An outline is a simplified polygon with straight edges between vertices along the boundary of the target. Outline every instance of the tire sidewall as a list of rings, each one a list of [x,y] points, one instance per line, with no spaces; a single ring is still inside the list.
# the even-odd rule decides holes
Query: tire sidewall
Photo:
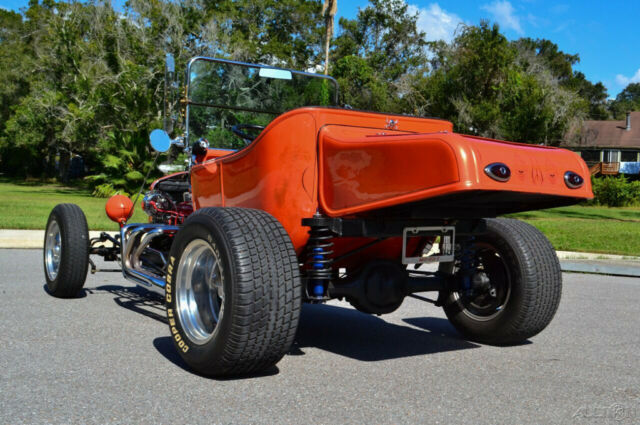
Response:
[[[63,262],[66,262],[66,257],[62,254],[64,254],[67,242],[63,235],[65,231],[63,228],[64,225],[58,216],[56,208],[50,214],[45,228],[44,245],[45,249],[43,249],[43,264],[47,288],[51,293],[55,293],[58,288],[58,283],[60,279],[61,271],[64,265]],[[49,274],[47,271],[47,258],[46,245],[50,223],[56,221],[59,227],[61,242],[61,256],[57,274],[55,279],[51,280]]]
[[[82,229],[74,229],[70,226],[80,226],[84,223],[74,223],[64,219],[65,204],[60,204],[53,209],[50,214],[45,228],[43,256],[43,264],[46,283],[50,293],[55,294],[64,289],[60,287],[61,281],[69,278],[68,272],[74,266],[73,261],[78,259],[71,258],[71,243],[81,243],[86,245],[85,249],[87,257],[84,261],[88,263],[89,248],[88,231],[85,223]],[[49,227],[54,220],[58,225],[60,234],[61,244],[60,262],[58,268],[58,272],[55,279],[50,279],[47,269],[46,260],[46,244]],[[73,237],[79,241],[72,241]],[[77,230],[78,234],[72,233]]]
[[[193,214],[177,234],[170,251],[165,288],[165,302],[167,309],[167,316],[172,340],[177,350],[188,364],[197,369],[203,366],[211,367],[211,359],[221,360],[224,353],[225,343],[228,339],[231,331],[234,293],[232,255],[230,255],[230,243],[223,237],[224,232],[220,225],[210,217],[203,214]],[[206,241],[216,253],[221,263],[222,270],[223,286],[225,295],[223,303],[224,313],[214,329],[214,335],[212,339],[203,344],[196,344],[186,335],[177,313],[177,279],[179,274],[182,255],[187,245],[197,238]]]

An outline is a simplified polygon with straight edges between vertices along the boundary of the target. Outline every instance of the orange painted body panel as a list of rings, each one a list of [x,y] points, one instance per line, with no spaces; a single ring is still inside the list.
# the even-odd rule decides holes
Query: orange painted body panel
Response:
[[[317,211],[332,217],[351,216],[386,207],[408,203],[447,194],[482,191],[507,191],[577,198],[592,198],[588,168],[578,155],[565,150],[482,139],[452,133],[452,123],[445,121],[339,109],[313,107],[296,109],[279,116],[246,148],[236,152],[218,151],[210,153],[191,169],[192,190],[195,208],[218,206],[255,208],[267,211],[280,221],[290,236],[297,252],[301,253],[308,239],[307,229],[301,225],[301,220],[312,216]],[[503,183],[492,180],[482,170],[491,162],[503,162],[511,168],[512,176],[509,182]],[[370,257],[398,257],[401,244],[399,240],[391,240],[362,253]],[[568,189],[562,177],[567,170],[576,172],[586,179],[581,189]],[[362,245],[367,239],[351,238],[336,243],[336,254]]]
[[[320,137],[320,205],[327,215],[335,217],[416,201],[427,198],[466,191],[504,191],[584,198],[592,198],[588,168],[582,159],[574,153],[563,149],[496,141],[450,133],[418,134],[390,136],[347,138],[337,129],[322,129]],[[486,166],[495,162],[505,163],[511,168],[512,176],[508,182],[500,182],[492,179],[483,171]],[[565,171],[573,171],[585,177],[585,183],[581,189],[570,189],[565,185],[564,176]]]

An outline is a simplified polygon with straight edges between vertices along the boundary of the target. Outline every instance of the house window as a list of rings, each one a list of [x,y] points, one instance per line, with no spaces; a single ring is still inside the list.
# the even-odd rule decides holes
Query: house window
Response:
[[[622,151],[621,156],[621,161],[624,162],[638,162],[638,151]]]
[[[600,152],[599,150],[595,150],[591,149],[593,150],[584,150],[580,152],[582,159],[586,162],[599,162],[600,160]]]
[[[620,162],[620,151],[618,150],[603,150],[602,155],[602,162],[609,163],[615,163]]]

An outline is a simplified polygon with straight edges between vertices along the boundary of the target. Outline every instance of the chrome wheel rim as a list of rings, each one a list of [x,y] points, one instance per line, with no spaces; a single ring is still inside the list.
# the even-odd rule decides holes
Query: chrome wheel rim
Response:
[[[47,229],[45,245],[45,269],[49,280],[55,280],[59,271],[62,248],[60,229],[57,221],[52,220]]]
[[[178,267],[176,284],[176,308],[178,317],[186,335],[191,342],[201,346],[213,338],[217,330],[217,325],[222,318],[224,310],[224,289],[222,269],[218,253],[208,241],[197,239],[189,243],[184,250]]]
[[[475,246],[478,251],[477,259],[479,260],[479,270],[485,273],[489,278],[491,284],[491,288],[495,291],[495,296],[491,296],[488,292],[477,294],[471,296],[460,292],[454,292],[453,297],[460,307],[462,313],[473,320],[480,321],[488,321],[493,319],[503,313],[509,301],[511,294],[511,275],[507,264],[498,251],[491,244],[479,243]]]

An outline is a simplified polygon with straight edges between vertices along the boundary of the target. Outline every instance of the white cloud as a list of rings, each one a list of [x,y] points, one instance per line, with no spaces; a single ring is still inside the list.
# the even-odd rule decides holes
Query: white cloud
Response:
[[[426,39],[429,41],[444,40],[447,42],[452,42],[456,30],[463,21],[460,17],[453,13],[448,12],[442,9],[438,3],[430,3],[426,8],[421,8],[415,5],[408,5],[408,11],[413,14],[417,12],[418,16],[417,24],[418,29],[426,33]]]
[[[640,69],[638,69],[636,73],[631,77],[627,77],[621,74],[616,75],[615,79],[617,84],[621,86],[626,86],[631,83],[640,83]]]
[[[520,34],[525,34],[520,23],[520,18],[516,16],[514,8],[509,1],[503,1],[497,0],[491,3],[481,6],[481,9],[488,11],[492,16],[493,19],[504,29],[511,29]]]

